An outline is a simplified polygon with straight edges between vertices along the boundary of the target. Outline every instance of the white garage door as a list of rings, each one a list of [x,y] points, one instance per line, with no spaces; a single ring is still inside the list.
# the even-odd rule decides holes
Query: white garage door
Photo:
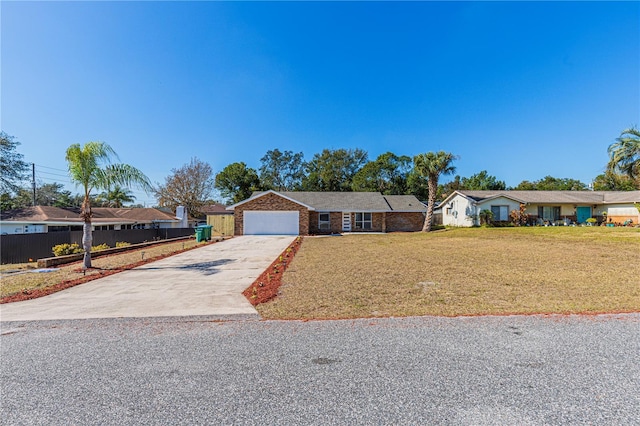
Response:
[[[244,235],[299,235],[299,211],[244,211],[243,216]]]

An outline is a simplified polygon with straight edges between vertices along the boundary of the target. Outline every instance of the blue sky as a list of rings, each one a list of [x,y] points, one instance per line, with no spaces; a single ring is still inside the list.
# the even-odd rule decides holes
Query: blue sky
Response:
[[[170,170],[186,164],[194,156],[212,165],[216,173],[232,162],[243,161],[256,169],[267,149],[302,151],[307,160],[324,148],[363,148],[372,159],[387,151],[409,156],[440,149],[459,155],[456,173],[467,177],[484,169],[513,187],[523,180],[536,180],[548,175],[589,181],[602,171],[607,160],[606,148],[625,128],[640,125],[640,2],[56,2],[1,2],[1,122],[2,130],[16,137],[26,161],[35,163],[38,177],[43,183],[66,182],[64,153],[69,144],[100,140],[109,143],[125,162],[142,169],[154,182],[163,182]],[[154,205],[153,197],[136,192],[139,202]]]

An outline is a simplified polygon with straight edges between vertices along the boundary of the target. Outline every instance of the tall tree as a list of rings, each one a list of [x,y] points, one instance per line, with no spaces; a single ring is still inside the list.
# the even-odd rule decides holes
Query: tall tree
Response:
[[[543,177],[543,179],[531,182],[526,180],[521,182],[521,183],[513,189],[518,190],[544,190],[551,191],[549,190],[560,191],[558,190],[567,191],[578,191],[587,190],[588,186],[584,183],[578,180],[569,178],[557,178],[550,176]]]
[[[155,191],[155,195],[160,206],[168,207],[175,211],[176,207],[180,205],[184,206],[190,215],[197,217],[200,213],[199,209],[204,205],[208,203],[212,196],[214,189],[215,182],[212,168],[209,164],[196,158],[192,158],[189,163],[177,169],[171,169],[171,176],[165,177],[165,185],[158,185]]]
[[[141,171],[130,165],[119,163],[113,164],[111,159],[118,159],[117,153],[105,142],[89,142],[82,146],[78,144],[73,144],[66,150],[66,160],[68,164],[69,172],[72,181],[83,188],[83,201],[81,209],[81,217],[84,221],[83,228],[83,244],[84,254],[83,269],[91,268],[91,256],[92,234],[91,223],[92,217],[90,192],[94,190],[106,189],[113,185],[130,186],[135,186],[147,191],[153,190],[149,180]]]
[[[352,191],[352,181],[354,176],[358,171],[367,161],[367,155],[366,151],[359,149],[341,149],[333,150],[325,149],[320,153],[315,154],[313,158],[307,165],[307,174],[303,181],[303,189],[309,191]]]
[[[596,191],[630,191],[638,189],[640,190],[640,179],[635,181],[627,175],[616,173],[608,169],[606,172],[595,177],[593,184],[593,189]]]
[[[74,206],[74,199],[70,191],[64,189],[64,185],[56,182],[45,184],[39,183],[36,187],[36,205],[45,206],[68,207]],[[17,193],[13,201],[14,204],[14,208],[21,208],[31,206],[33,202],[33,193],[31,189],[21,188]]]
[[[406,156],[398,156],[391,152],[382,154],[375,160],[367,163],[354,175],[351,188],[355,191],[375,191],[380,192],[386,195],[401,195],[407,193],[407,178],[411,168],[412,161],[410,157]]]
[[[215,176],[215,186],[225,198],[235,203],[239,202],[250,197],[254,191],[260,190],[260,181],[258,176],[256,170],[252,168],[248,168],[244,162],[237,162],[228,165],[220,172]]]
[[[636,181],[640,181],[640,131],[634,127],[622,131],[620,137],[616,141],[608,147],[608,151],[610,158],[608,165],[608,170],[625,174]]]
[[[103,192],[97,197],[97,201],[101,203],[103,207],[122,208],[125,203],[132,203],[136,198],[129,189],[122,187],[118,185],[114,185],[113,187]]]
[[[461,189],[472,190],[502,190],[506,189],[506,185],[504,181],[498,180],[495,176],[489,175],[486,170],[483,170],[473,175],[468,178],[464,177],[461,181]]]
[[[422,232],[430,232],[432,227],[433,213],[437,192],[439,176],[455,173],[455,168],[452,164],[458,157],[448,152],[440,151],[438,152],[430,152],[419,154],[414,157],[414,168],[418,174],[427,178],[429,192],[428,197],[427,212]]]
[[[265,189],[273,189],[279,191],[292,191],[300,188],[304,177],[306,164],[302,152],[296,153],[289,151],[282,152],[277,149],[266,151],[268,152],[261,159],[261,166],[259,169],[261,186]]]
[[[445,183],[438,186],[438,189],[437,193],[436,200],[442,200],[449,196],[455,191],[466,188],[462,188],[462,178],[458,175],[456,175],[453,180]]]
[[[0,191],[8,193],[19,191],[19,183],[26,178],[26,173],[28,169],[28,164],[23,161],[23,155],[17,152],[16,149],[20,144],[14,137],[9,135],[3,131],[0,132]]]

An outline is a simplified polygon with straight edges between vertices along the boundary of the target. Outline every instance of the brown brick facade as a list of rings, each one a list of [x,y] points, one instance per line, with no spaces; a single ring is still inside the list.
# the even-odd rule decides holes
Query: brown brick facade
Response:
[[[244,235],[244,230],[243,226],[244,222],[244,211],[299,211],[299,235],[309,235],[309,212],[307,208],[299,204],[274,194],[270,193],[235,207],[234,211],[235,221],[235,235]]]
[[[412,232],[421,231],[426,216],[421,212],[390,212],[386,214],[386,220],[387,232]]]
[[[309,211],[309,228],[311,234],[319,234],[342,233],[342,212],[330,212],[330,230],[319,230],[319,212],[313,211]],[[385,217],[387,213],[372,213],[372,229],[360,229],[355,227],[355,213],[350,213],[351,219],[351,232],[385,232]]]
[[[299,235],[342,233],[342,212],[330,212],[330,230],[319,230],[319,211],[310,211],[304,206],[273,193],[267,193],[257,198],[234,207],[234,217],[235,235],[244,235],[244,211],[299,211]],[[372,229],[366,229],[356,228],[355,218],[357,213],[350,213],[351,219],[351,232],[406,232],[421,231],[424,221],[424,214],[420,212],[379,212],[372,214]]]
[[[330,230],[319,230],[319,212],[315,211],[309,211],[309,232],[312,234],[333,234],[342,232],[342,212],[330,212]]]

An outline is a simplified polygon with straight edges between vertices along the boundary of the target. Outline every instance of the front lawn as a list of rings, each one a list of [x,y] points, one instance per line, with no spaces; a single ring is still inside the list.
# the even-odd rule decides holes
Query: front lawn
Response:
[[[355,235],[328,237],[307,237],[291,265],[284,275],[280,295],[272,301],[257,307],[264,319],[308,319],[374,317],[380,316],[514,314],[545,313],[590,313],[640,311],[640,229],[595,227],[535,227],[531,228],[485,228],[455,229],[430,233],[401,233],[382,235]]]

